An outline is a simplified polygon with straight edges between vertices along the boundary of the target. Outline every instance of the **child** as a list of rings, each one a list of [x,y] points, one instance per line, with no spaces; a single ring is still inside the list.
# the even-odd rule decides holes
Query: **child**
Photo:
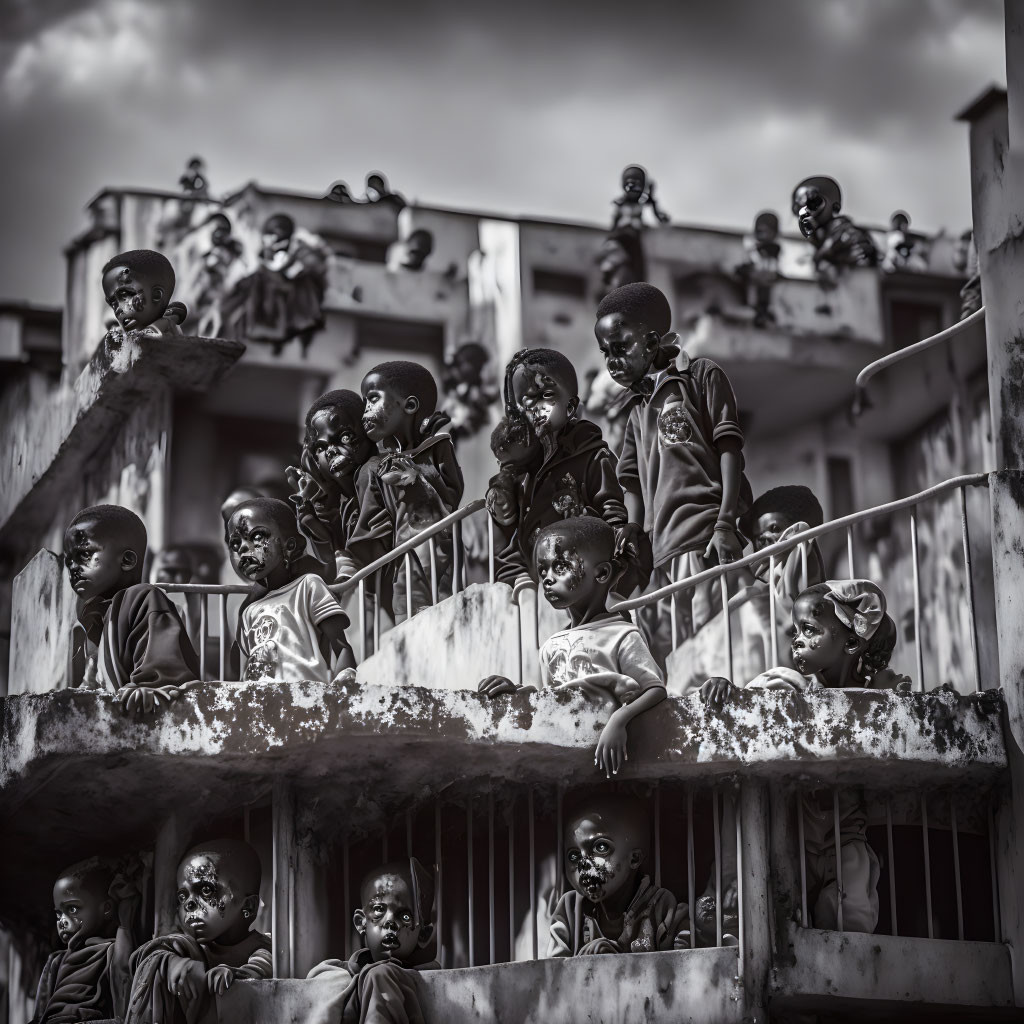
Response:
[[[595,753],[595,765],[610,778],[627,759],[627,727],[634,718],[663,701],[666,695],[664,678],[641,633],[625,614],[607,611],[608,596],[616,577],[614,530],[606,523],[592,516],[580,516],[544,527],[535,545],[534,566],[547,600],[556,608],[568,611],[572,627],[552,635],[540,648],[542,686],[548,688],[568,685],[583,688],[589,695],[618,705],[602,732]],[[491,698],[534,688],[517,686],[505,677],[491,676],[481,682],[478,691]]]
[[[239,616],[237,644],[244,659],[241,675],[243,681],[267,679],[282,682],[309,680],[327,682],[332,679],[331,656],[336,655],[338,670],[355,669],[354,655],[344,633],[350,622],[320,576],[302,572],[296,566],[305,542],[298,533],[294,515],[288,504],[275,499],[259,498],[244,502],[235,508],[226,525],[226,539],[234,572],[255,585]]]
[[[559,899],[551,924],[548,956],[562,957],[608,953],[633,953],[688,948],[690,935],[687,904],[678,902],[670,892],[655,885],[641,869],[648,857],[650,825],[646,814],[636,799],[604,795],[585,800],[567,814],[564,838],[567,882],[573,887]]]
[[[856,688],[889,685],[900,680],[887,668],[896,642],[896,626],[886,611],[885,594],[873,583],[864,579],[822,582],[804,590],[794,602],[792,616],[795,633],[792,643],[792,657],[796,668],[776,667],[748,682],[747,688],[809,692],[826,688]],[[877,885],[880,871],[877,857],[866,841],[867,810],[860,790],[845,790],[840,792],[840,849],[843,883],[842,900],[843,930],[873,932],[878,920]],[[808,899],[813,927],[837,928],[839,895],[836,877],[836,844],[833,799],[830,792],[824,800],[811,793],[803,797],[803,807]],[[714,711],[721,708],[735,689],[730,681],[720,677],[709,679],[701,689],[701,699]],[[709,916],[714,917],[713,896]]]
[[[129,959],[135,946],[132,931],[140,897],[138,891],[104,862],[94,858],[75,865],[62,872],[52,891],[59,938],[66,947],[50,955],[40,976],[32,1024],[63,1021],[97,1021],[123,1017],[127,1004],[130,984]]]
[[[798,485],[785,485],[768,490],[758,497],[739,521],[743,534],[749,538],[756,552],[824,523],[823,510],[810,488]],[[824,564],[817,541],[810,541],[806,547],[806,575],[804,569],[805,561],[799,546],[777,558],[772,579],[768,580],[769,564],[768,560],[752,568],[755,579],[775,589],[777,623],[789,626],[793,604],[797,596],[807,587],[825,581]]]
[[[511,530],[518,520],[519,508],[518,496],[523,479],[540,461],[540,445],[523,420],[511,420],[504,415],[491,434],[490,443],[491,450],[499,464],[499,471],[489,482],[486,498],[487,510],[497,525],[504,530]],[[509,532],[506,541],[512,536]]]
[[[295,492],[291,496],[300,532],[308,539],[317,558],[323,563],[333,568],[332,578],[340,582],[354,574],[360,566],[347,551],[348,539],[358,520],[360,505],[370,484],[373,469],[378,461],[374,456],[374,447],[362,427],[363,402],[353,391],[337,390],[327,393],[316,400],[306,413],[301,468],[288,467],[288,479]]]
[[[343,985],[340,994],[331,1000],[330,1016],[332,1020],[373,1022],[377,1024],[406,1024],[423,1021],[413,979],[413,971],[438,969],[440,964],[426,951],[433,934],[432,914],[434,887],[432,875],[415,857],[407,861],[386,864],[366,874],[360,889],[360,906],[353,914],[354,925],[365,943],[347,962],[329,960],[313,968],[307,977],[337,980]]]
[[[112,690],[126,712],[147,714],[200,683],[198,660],[176,609],[160,588],[141,582],[148,540],[144,523],[131,511],[115,505],[97,505],[81,510],[67,528],[64,540],[64,559],[72,587],[78,598],[78,618],[88,645],[96,649],[96,674],[100,687]]]
[[[551,349],[525,349],[516,354],[506,367],[504,386],[505,411],[510,431],[515,423],[524,424],[541,447],[540,466],[522,477],[518,490],[518,515],[514,535],[499,557],[499,580],[511,583],[529,572],[535,541],[541,529],[551,523],[581,515],[595,515],[616,528],[626,525],[627,517],[622,491],[615,475],[615,460],[596,424],[577,418],[580,402],[576,372],[569,358]]]
[[[367,564],[373,560],[365,552],[377,551],[382,541],[387,549],[412,538],[457,509],[465,487],[450,435],[439,429],[448,421],[446,414],[435,412],[438,396],[436,382],[427,369],[412,361],[392,361],[379,364],[364,377],[361,389],[364,402],[363,429],[381,453],[349,548]],[[432,603],[429,546],[426,542],[410,554],[408,579],[405,558],[399,559],[394,572],[394,608],[397,621],[403,621],[411,604],[412,614]],[[434,536],[435,574],[439,596],[450,587],[453,541],[450,529]]]
[[[111,306],[118,323],[106,336],[112,341],[124,340],[125,334],[153,336],[182,334],[180,324],[187,318],[187,309],[181,302],[170,302],[175,286],[175,274],[169,261],[160,253],[150,250],[132,250],[117,255],[106,263],[102,271],[102,286],[107,303]]]
[[[735,397],[726,374],[711,360],[683,358],[681,369],[674,366],[677,336],[669,333],[671,310],[663,293],[642,281],[612,291],[598,306],[595,332],[611,377],[634,392],[617,470],[630,520],[619,536],[618,554],[633,552],[646,532],[653,550],[652,590],[742,556],[743,541],[737,530],[736,518],[749,504],[749,487],[743,474],[743,443]],[[718,581],[695,588],[689,610],[690,628],[694,633],[715,614]],[[647,615],[646,624],[659,661],[664,661],[674,643],[667,617],[656,604]]]
[[[273,971],[270,936],[252,929],[260,905],[261,865],[256,851],[244,841],[216,840],[198,845],[187,853],[178,866],[176,900],[181,932],[158,937],[141,946],[131,957],[132,982],[130,1003],[124,1024],[172,1023],[217,1020],[210,996],[223,994],[237,978],[271,978]]]

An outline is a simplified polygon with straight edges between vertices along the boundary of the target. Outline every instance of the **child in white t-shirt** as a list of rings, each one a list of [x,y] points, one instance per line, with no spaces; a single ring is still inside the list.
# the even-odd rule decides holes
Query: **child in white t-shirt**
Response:
[[[616,774],[626,758],[627,726],[634,718],[666,698],[664,678],[641,632],[625,614],[607,611],[609,592],[616,581],[615,531],[606,521],[590,516],[580,516],[559,521],[540,530],[533,552],[534,572],[550,605],[569,612],[571,627],[551,636],[539,650],[543,687],[578,686],[591,695],[617,705],[601,735],[595,753],[595,764],[609,776]],[[533,689],[517,686],[506,677],[492,676],[480,682],[479,691],[489,697]]]
[[[320,576],[294,569],[305,543],[297,528],[294,513],[287,503],[273,499],[255,498],[238,505],[226,524],[226,538],[233,567],[240,577],[254,583],[254,589],[239,615],[237,642],[242,659],[242,681],[268,680],[291,682],[306,680],[329,682],[336,673],[355,667],[354,655],[344,632],[350,621]]]

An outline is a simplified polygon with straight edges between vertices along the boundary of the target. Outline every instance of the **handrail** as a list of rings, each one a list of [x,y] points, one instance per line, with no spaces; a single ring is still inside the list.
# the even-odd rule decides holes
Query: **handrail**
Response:
[[[363,580],[399,557],[412,551],[431,538],[444,531],[449,527],[486,507],[485,499],[477,499],[457,509],[428,528],[403,542],[383,556],[359,570],[346,580],[329,588],[334,594],[340,594],[349,590]]]
[[[640,596],[610,605],[610,611],[631,611],[692,588],[706,581],[716,579],[730,572],[757,564],[774,556],[786,553],[806,542],[845,527],[850,527],[860,522],[913,507],[934,496],[963,487],[972,486],[987,486],[988,473],[975,473],[951,478],[916,494],[864,510],[801,532],[735,561],[718,565]]]
[[[951,338],[984,317],[985,307],[983,306],[972,314],[940,332],[911,345],[889,354],[865,366],[858,374],[855,385],[858,390],[865,388],[868,381],[879,372],[896,363],[913,356]]]

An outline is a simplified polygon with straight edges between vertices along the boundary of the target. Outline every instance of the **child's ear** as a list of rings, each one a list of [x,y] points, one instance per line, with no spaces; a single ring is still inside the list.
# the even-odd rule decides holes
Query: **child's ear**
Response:
[[[361,908],[357,908],[353,914],[353,923],[358,934],[364,937],[366,930],[366,919],[364,910]]]
[[[661,346],[681,346],[681,339],[677,332],[669,331],[660,338],[659,342]]]
[[[417,941],[417,945],[420,949],[425,948],[433,936],[434,930],[434,924],[426,924],[421,927]]]
[[[415,415],[418,411],[420,407],[420,400],[415,396],[408,396],[403,404],[403,408],[405,412],[411,415]]]
[[[164,295],[164,291],[163,287],[159,285],[155,285],[151,290],[151,298],[154,303],[159,303],[163,301]]]
[[[284,543],[284,550],[290,555],[296,554],[304,543],[297,537],[291,536],[286,539]]]
[[[597,582],[602,584],[610,580],[614,571],[614,565],[612,561],[602,561],[595,568],[594,577]]]
[[[631,870],[636,870],[641,866],[644,860],[644,853],[642,849],[636,848],[630,852],[629,866]]]
[[[580,400],[578,396],[571,398],[567,405],[567,412],[570,419],[575,416],[579,408]]]
[[[260,898],[258,894],[252,894],[245,897],[242,904],[243,915],[250,920],[254,920],[259,910],[259,900]]]
[[[126,549],[122,554],[120,564],[122,571],[130,571],[136,568],[139,561],[138,554],[132,549]]]
[[[114,911],[115,905],[113,899],[109,898],[102,903],[102,913],[105,919],[111,917]]]
[[[865,640],[853,633],[850,633],[844,645],[844,651],[849,654],[859,654],[867,645]]]

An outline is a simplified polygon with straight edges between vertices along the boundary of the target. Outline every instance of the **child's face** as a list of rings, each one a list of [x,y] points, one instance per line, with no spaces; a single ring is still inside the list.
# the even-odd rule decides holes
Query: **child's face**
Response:
[[[310,422],[311,433],[315,436],[310,448],[319,470],[325,477],[339,481],[351,477],[358,467],[370,456],[370,447],[361,429],[347,420],[340,410],[335,408],[326,408],[315,413]]]
[[[502,442],[494,447],[493,454],[501,466],[517,471],[526,468],[533,460],[539,452],[539,447],[536,441],[524,431],[507,435]]]
[[[126,585],[125,573],[138,564],[139,554],[114,542],[100,524],[86,520],[75,524],[66,532],[64,544],[64,560],[72,587],[78,597],[83,601],[112,594]]]
[[[161,553],[158,557],[154,573],[154,582],[164,584],[188,584],[192,577],[192,569],[187,553],[180,550],[170,549]]]
[[[512,388],[516,404],[537,436],[558,434],[568,424],[578,407],[579,399],[566,384],[548,373],[547,368],[525,364],[516,367],[512,379]]]
[[[754,535],[752,539],[752,543],[755,550],[760,550],[777,542],[780,538],[782,533],[789,527],[793,525],[793,521],[781,512],[773,511],[762,514],[758,519],[754,529]]]
[[[382,875],[371,884],[372,892],[361,913],[355,914],[356,927],[363,931],[365,942],[374,961],[392,958],[405,963],[421,945],[421,928],[418,922],[411,891],[405,879],[396,874],[387,873]]]
[[[802,185],[795,191],[792,201],[792,211],[796,215],[801,233],[808,239],[820,228],[829,222],[833,216],[832,206],[826,197],[814,186]]]
[[[837,617],[833,604],[818,594],[801,595],[794,604],[792,616],[795,635],[791,643],[793,662],[798,671],[805,675],[811,675],[828,670],[855,652],[848,649],[852,633]]]
[[[535,553],[535,570],[547,601],[557,609],[588,605],[598,597],[608,592],[611,572],[610,562],[600,560],[597,555],[586,547],[556,533],[550,533],[539,539]]]
[[[113,906],[110,898],[92,891],[82,879],[60,878],[54,885],[53,898],[58,934],[61,942],[67,945],[73,936],[81,935],[82,940],[101,934],[112,918]]]
[[[150,325],[161,316],[169,298],[161,284],[139,276],[135,271],[123,266],[113,266],[103,275],[102,284],[105,297],[121,327],[127,331],[142,329]]]
[[[643,192],[646,183],[643,175],[636,171],[629,171],[624,174],[622,180],[622,186],[624,191],[629,194],[638,194]]]
[[[604,811],[594,810],[582,814],[568,824],[566,836],[566,854],[567,877],[571,886],[593,904],[612,899],[633,882],[643,858],[642,849],[636,845],[635,839]]]
[[[364,409],[362,421],[363,428],[370,440],[377,442],[399,435],[405,431],[414,420],[419,408],[419,401],[413,396],[400,395],[381,375],[372,372],[363,379],[361,391],[364,401]]]
[[[191,856],[179,866],[177,880],[177,901],[179,921],[184,930],[202,944],[215,942],[225,936],[244,935],[249,929],[249,920],[242,912],[247,909],[249,894],[239,891],[240,887],[233,881],[230,865],[221,858],[215,859],[203,852]]]
[[[273,573],[284,566],[287,557],[293,553],[294,538],[283,538],[280,528],[262,509],[243,503],[232,514],[227,525],[227,542],[233,569],[242,578],[255,582],[264,580]]]
[[[620,385],[628,387],[646,376],[653,362],[661,336],[648,325],[638,321],[630,321],[620,313],[611,313],[598,320],[595,326],[595,333],[610,376]]]

